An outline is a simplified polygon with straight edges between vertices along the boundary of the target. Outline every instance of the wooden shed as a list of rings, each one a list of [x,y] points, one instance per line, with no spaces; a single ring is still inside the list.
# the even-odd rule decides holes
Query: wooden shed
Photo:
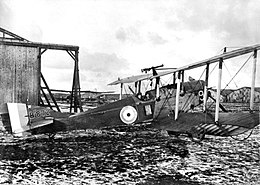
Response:
[[[0,90],[1,88],[0,95],[0,99],[1,103],[12,102],[27,103],[33,105],[39,105],[40,81],[40,61],[38,56],[39,48],[35,47],[20,46],[12,45],[0,44]]]
[[[41,72],[41,62],[42,64],[41,57],[46,50],[62,50],[68,53],[75,63],[74,68],[73,81],[71,93],[70,112],[71,112],[73,107],[76,113],[78,108],[82,110],[80,98],[80,84],[79,79],[78,58],[79,46],[54,44],[50,44],[31,42],[13,33],[2,28],[0,28],[0,114],[5,112],[6,107],[6,103],[24,103],[32,105],[36,105],[49,106],[51,109],[56,108],[56,110],[60,111],[59,107],[56,102]],[[43,101],[41,97],[50,97],[52,98]],[[46,89],[49,94],[49,96],[46,96]]]

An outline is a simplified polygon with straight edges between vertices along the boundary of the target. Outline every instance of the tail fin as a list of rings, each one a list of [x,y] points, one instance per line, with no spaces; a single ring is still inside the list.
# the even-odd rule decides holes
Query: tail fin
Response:
[[[29,124],[28,126],[29,121],[28,112],[26,105],[27,104],[19,103],[7,103],[8,110],[10,118],[11,126],[13,135],[14,134],[20,136],[22,136],[22,133],[27,130],[29,129]]]
[[[9,114],[12,131],[12,133],[18,136],[22,136],[26,135],[25,131],[30,131],[37,128],[42,127],[46,125],[52,124],[54,121],[53,115],[51,115],[51,110],[47,109],[43,107],[35,106],[29,106],[29,109],[26,104],[22,103],[7,103],[7,106]]]

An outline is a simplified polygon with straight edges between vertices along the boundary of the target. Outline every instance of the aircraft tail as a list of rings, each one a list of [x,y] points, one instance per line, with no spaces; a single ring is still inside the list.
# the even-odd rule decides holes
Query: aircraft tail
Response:
[[[12,131],[13,134],[17,135],[22,136],[24,131],[29,129],[29,124],[28,126],[29,120],[28,113],[27,109],[26,104],[20,103],[7,103],[7,106],[9,114]]]
[[[50,110],[45,108],[35,106],[34,108],[28,108],[26,104],[22,103],[7,103],[8,112],[9,114],[12,133],[17,136],[22,136],[26,135],[25,131],[31,131],[29,130],[33,129],[44,126],[44,125],[48,125],[53,123],[53,118],[50,113]]]

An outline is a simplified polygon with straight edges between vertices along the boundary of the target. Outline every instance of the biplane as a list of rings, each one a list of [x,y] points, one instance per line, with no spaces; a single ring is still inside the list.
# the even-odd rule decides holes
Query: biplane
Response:
[[[120,94],[120,100],[83,112],[78,113],[71,115],[67,113],[61,113],[41,107],[29,107],[24,104],[17,104],[9,103],[8,107],[11,120],[12,129],[14,133],[29,132],[34,134],[45,133],[55,133],[59,131],[82,129],[90,129],[111,128],[122,125],[129,126],[145,124],[149,127],[168,131],[168,133],[177,135],[182,134],[186,134],[194,138],[203,139],[205,135],[228,136],[234,136],[242,134],[255,127],[259,124],[259,109],[255,108],[254,102],[256,74],[257,52],[260,48],[260,44],[225,52],[216,56],[178,68],[162,69],[163,65],[142,69],[145,74],[119,79],[108,85],[120,85],[121,89]],[[250,105],[248,109],[241,111],[230,111],[222,105],[220,97],[221,93],[222,71],[223,64],[228,59],[244,55],[252,52],[253,59],[252,66],[253,70],[251,84]],[[218,65],[218,75],[216,93],[215,97],[211,96],[209,84],[209,67],[214,63]],[[205,67],[205,79],[196,79],[189,77],[188,81],[184,81],[184,72],[200,67]],[[134,88],[128,87],[132,94],[124,98],[122,96],[123,86],[130,83],[134,84]],[[170,84],[161,84],[161,78],[170,74],[173,78]],[[149,83],[149,89],[142,89],[142,83]],[[214,102],[214,109],[209,109],[209,102]]]

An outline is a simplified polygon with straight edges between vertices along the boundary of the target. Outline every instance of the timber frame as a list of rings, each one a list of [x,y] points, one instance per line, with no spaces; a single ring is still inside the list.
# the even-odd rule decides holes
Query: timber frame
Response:
[[[16,46],[31,47],[38,48],[38,55],[37,57],[41,67],[41,56],[48,50],[61,50],[66,51],[69,55],[74,61],[74,70],[73,77],[72,88],[70,96],[70,111],[71,113],[73,108],[75,113],[79,110],[78,109],[82,112],[83,111],[81,101],[80,89],[79,70],[79,57],[78,59],[79,51],[79,46],[67,45],[56,44],[44,43],[32,42],[11,32],[4,29],[0,27],[0,45]],[[39,73],[39,77],[42,81],[45,86],[43,88],[40,83],[39,85],[41,93],[39,93],[39,100],[38,104],[42,106],[49,106],[52,110],[54,106],[59,112],[61,110],[60,109],[50,89],[47,84],[47,83],[42,74],[40,69]],[[54,105],[55,106],[51,105],[50,101],[44,91],[45,88],[47,90]],[[43,97],[45,98],[48,105],[45,105],[43,99],[42,101],[40,94],[42,93]]]

